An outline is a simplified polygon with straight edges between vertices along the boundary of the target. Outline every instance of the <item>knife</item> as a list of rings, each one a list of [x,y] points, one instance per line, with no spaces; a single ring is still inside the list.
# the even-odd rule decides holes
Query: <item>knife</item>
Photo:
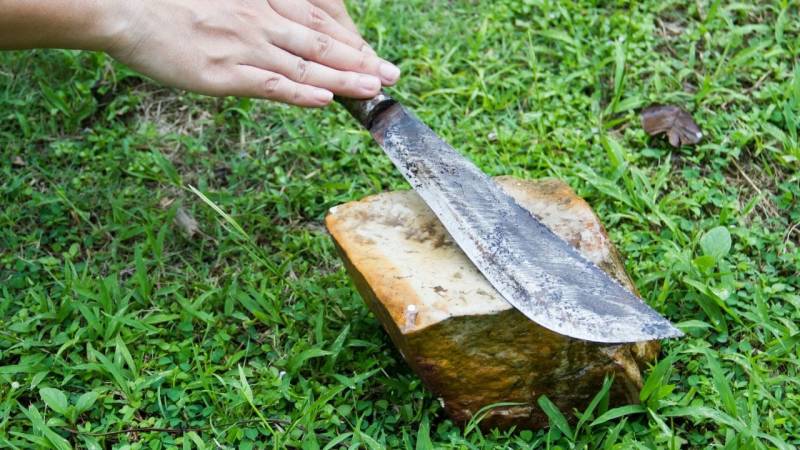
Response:
[[[406,179],[436,215],[456,243],[496,290],[521,313],[540,325],[564,336],[600,343],[627,343],[683,336],[682,332],[550,230],[528,211],[519,205],[474,164],[450,146],[398,102],[383,92],[369,100],[337,99],[359,123],[366,128]]]

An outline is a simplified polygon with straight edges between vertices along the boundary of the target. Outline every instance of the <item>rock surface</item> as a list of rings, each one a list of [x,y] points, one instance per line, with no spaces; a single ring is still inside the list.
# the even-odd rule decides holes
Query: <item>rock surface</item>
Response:
[[[414,192],[402,191],[384,193],[332,208],[326,219],[326,225],[358,290],[371,310],[376,315],[407,362],[433,393],[442,399],[446,411],[454,421],[466,422],[484,406],[500,402],[518,402],[524,405],[493,408],[481,423],[482,427],[510,427],[536,428],[548,425],[547,418],[537,405],[538,397],[545,393],[565,414],[584,409],[599,389],[606,375],[614,374],[611,402],[616,405],[636,402],[642,382],[639,365],[654,358],[659,349],[658,342],[623,345],[602,345],[567,338],[539,326],[518,312],[498,294],[454,243],[432,212]],[[500,177],[495,180],[523,206],[535,214],[557,234],[573,244],[587,257],[630,289],[634,289],[619,256],[591,207],[560,180],[524,181],[509,177]]]

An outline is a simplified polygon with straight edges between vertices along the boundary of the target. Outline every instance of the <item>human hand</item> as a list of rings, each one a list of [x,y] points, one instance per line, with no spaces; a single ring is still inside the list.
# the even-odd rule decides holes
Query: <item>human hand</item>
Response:
[[[113,37],[103,49],[126,65],[164,84],[208,95],[264,98],[301,106],[318,107],[330,103],[334,94],[357,98],[368,98],[377,94],[382,85],[393,85],[401,73],[395,66],[377,56],[358,33],[341,0],[230,0],[223,2],[215,0],[139,0],[110,2],[109,13],[116,18],[109,27]]]

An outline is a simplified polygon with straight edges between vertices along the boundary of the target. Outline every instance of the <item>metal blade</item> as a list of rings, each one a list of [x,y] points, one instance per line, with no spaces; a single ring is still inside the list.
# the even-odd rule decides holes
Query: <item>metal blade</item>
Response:
[[[475,165],[443,141],[430,129],[396,102],[378,114],[370,125],[371,133],[403,175],[433,211],[462,250],[504,298],[530,319],[559,334],[594,342],[611,343],[635,342],[682,336],[678,329],[556,235],[529,212],[520,206]]]

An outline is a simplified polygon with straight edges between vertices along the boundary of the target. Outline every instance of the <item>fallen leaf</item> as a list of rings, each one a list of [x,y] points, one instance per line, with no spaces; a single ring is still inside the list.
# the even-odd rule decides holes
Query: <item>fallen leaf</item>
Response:
[[[670,36],[677,36],[681,34],[685,31],[685,27],[679,22],[675,22],[663,21],[660,19],[656,19],[659,26],[661,30],[663,35]]]
[[[159,207],[162,209],[166,209],[168,208],[174,203],[175,199],[168,197],[163,197],[159,202]]]
[[[641,112],[641,119],[644,130],[651,136],[662,134],[666,134],[670,144],[677,148],[683,145],[693,145],[698,143],[702,139],[703,135],[699,127],[695,122],[690,114],[677,106],[671,105],[655,105],[647,108]]]
[[[176,210],[175,222],[178,226],[190,239],[194,234],[198,232],[199,228],[198,222],[181,206]]]

